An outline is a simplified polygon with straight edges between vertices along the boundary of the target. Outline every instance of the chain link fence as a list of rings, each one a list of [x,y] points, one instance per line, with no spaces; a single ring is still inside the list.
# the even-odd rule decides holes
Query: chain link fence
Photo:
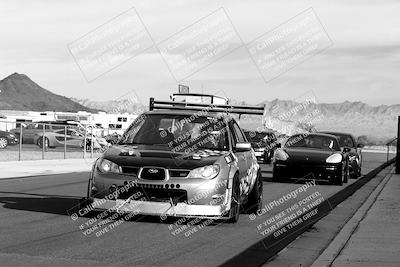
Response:
[[[84,126],[76,124],[49,122],[44,123],[38,122],[19,122],[2,120],[0,123],[0,161],[15,161],[30,160],[53,159],[90,158],[99,157],[108,147],[117,142],[122,133],[123,129],[118,129],[102,128],[94,126]]]

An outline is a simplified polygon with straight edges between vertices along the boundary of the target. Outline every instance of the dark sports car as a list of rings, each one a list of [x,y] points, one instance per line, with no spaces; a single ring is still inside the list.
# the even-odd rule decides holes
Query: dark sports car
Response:
[[[274,152],[276,148],[277,139],[275,134],[272,132],[262,131],[264,132],[252,131],[247,130],[244,132],[248,140],[250,141],[253,148],[255,152],[257,159],[262,161],[262,162],[267,164],[271,162]]]
[[[342,149],[346,149],[345,148],[349,150],[349,169],[350,177],[353,178],[357,178],[361,176],[362,158],[361,149],[363,146],[363,144],[357,144],[356,139],[352,135],[348,133],[334,132],[320,132],[323,133],[330,134],[336,136]]]
[[[333,135],[318,133],[312,133],[310,134],[297,134],[290,137],[286,142],[283,148],[276,149],[274,156],[273,181],[279,181],[286,180],[290,178],[311,179],[327,181],[337,185],[341,185],[347,182],[349,172],[348,157],[347,150],[342,151],[337,138]]]

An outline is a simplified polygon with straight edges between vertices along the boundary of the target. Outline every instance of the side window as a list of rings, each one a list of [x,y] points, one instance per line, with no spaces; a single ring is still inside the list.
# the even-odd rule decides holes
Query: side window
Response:
[[[62,125],[52,125],[52,129],[55,130],[59,130],[64,129],[64,126]]]
[[[234,123],[233,121],[233,131],[235,136],[236,142],[242,143],[243,142],[247,142],[247,141],[240,128],[235,121]]]

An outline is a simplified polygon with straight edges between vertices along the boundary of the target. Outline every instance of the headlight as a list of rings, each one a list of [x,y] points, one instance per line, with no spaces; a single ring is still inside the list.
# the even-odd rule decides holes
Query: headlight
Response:
[[[289,157],[289,156],[285,151],[281,149],[277,149],[275,152],[274,156],[275,160],[277,160],[286,161]]]
[[[116,164],[108,160],[104,159],[103,158],[100,162],[100,164],[98,166],[100,171],[103,172],[107,172],[120,173],[121,171],[120,167]]]
[[[342,155],[338,153],[336,153],[332,155],[327,158],[326,161],[328,163],[340,163],[342,160]]]
[[[188,177],[191,178],[214,179],[219,173],[220,169],[219,165],[209,165],[207,166],[206,166],[194,169],[189,173]]]

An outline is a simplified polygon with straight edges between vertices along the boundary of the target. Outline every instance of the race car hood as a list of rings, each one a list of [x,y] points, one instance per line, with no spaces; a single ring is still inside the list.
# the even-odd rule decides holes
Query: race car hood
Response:
[[[213,164],[221,157],[228,154],[228,151],[204,150],[200,150],[190,153],[175,153],[169,150],[169,146],[149,145],[117,145],[111,147],[104,153],[103,158],[107,159],[121,166],[133,166],[138,167],[147,166],[162,167],[170,169],[193,169],[195,168]]]
[[[310,163],[322,164],[326,163],[326,159],[331,155],[335,153],[341,153],[338,151],[333,151],[320,149],[298,148],[285,148],[284,150],[289,156],[288,160],[289,162],[298,163],[303,163],[312,164]]]

